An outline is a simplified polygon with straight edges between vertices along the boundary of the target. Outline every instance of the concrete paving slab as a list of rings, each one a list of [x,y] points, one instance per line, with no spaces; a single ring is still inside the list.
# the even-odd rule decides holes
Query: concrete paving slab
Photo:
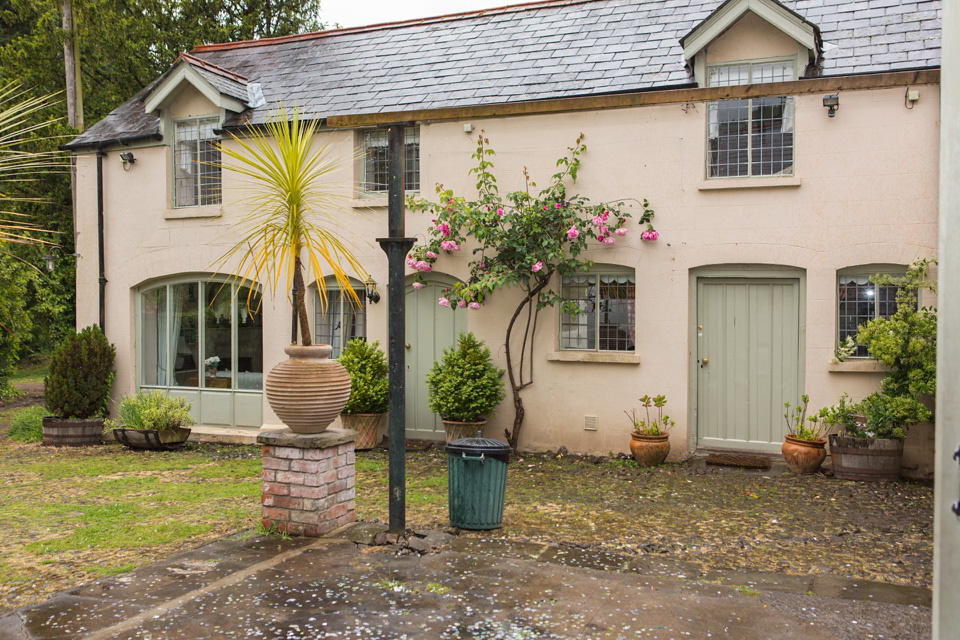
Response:
[[[711,574],[720,584],[641,574],[632,570],[635,561],[622,553],[605,556],[578,549],[461,538],[441,552],[421,556],[392,547],[367,547],[342,539],[231,538],[200,548],[159,564],[71,590],[45,603],[0,618],[1,640],[181,640],[271,638],[302,640],[321,638],[647,638],[651,639],[735,637],[744,640],[826,640],[850,637],[838,633],[832,618],[830,625],[818,623],[793,603],[812,597],[789,594],[794,600],[774,612],[761,599],[737,590],[742,585],[775,593],[778,587],[795,592],[807,586],[806,577],[731,572]],[[929,610],[884,603],[896,620],[929,614]],[[848,588],[840,598],[859,594],[878,598],[879,590],[855,592]],[[851,600],[816,598],[833,604],[839,612]],[[843,589],[845,585],[823,582],[822,589]]]

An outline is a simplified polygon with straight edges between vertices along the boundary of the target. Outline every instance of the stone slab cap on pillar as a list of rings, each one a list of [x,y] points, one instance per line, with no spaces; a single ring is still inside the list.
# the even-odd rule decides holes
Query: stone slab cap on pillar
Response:
[[[314,434],[305,434],[295,433],[288,428],[280,430],[262,433],[257,436],[257,443],[261,445],[279,447],[288,447],[304,449],[324,449],[356,441],[357,432],[344,429],[328,429],[322,432]]]

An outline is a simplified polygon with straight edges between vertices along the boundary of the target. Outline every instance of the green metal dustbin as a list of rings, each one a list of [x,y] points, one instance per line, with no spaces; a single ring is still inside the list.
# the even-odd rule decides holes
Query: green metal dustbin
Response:
[[[499,528],[502,524],[507,476],[507,465],[511,449],[506,442],[478,437],[454,440],[446,445],[448,456],[448,475],[449,513],[451,525],[462,529],[473,530],[487,530]]]

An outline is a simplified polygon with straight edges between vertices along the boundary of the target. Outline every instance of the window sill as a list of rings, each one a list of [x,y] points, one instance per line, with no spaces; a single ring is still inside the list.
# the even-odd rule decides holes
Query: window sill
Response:
[[[363,209],[388,208],[388,197],[378,197],[372,196],[352,200],[351,207],[355,209]]]
[[[697,185],[699,191],[758,188],[793,188],[800,187],[802,183],[802,178],[795,176],[787,176],[785,177],[761,177],[739,178],[721,178],[709,179],[702,181]]]
[[[216,218],[221,217],[223,213],[223,208],[222,204],[167,209],[164,214],[164,219]]]
[[[606,364],[615,364],[636,365],[640,364],[640,354],[631,353],[594,352],[588,351],[555,351],[547,354],[546,360],[553,362],[599,363]]]
[[[876,360],[868,359],[851,359],[840,362],[836,362],[832,361],[828,363],[828,371],[838,373],[885,373],[889,371],[889,368]]]

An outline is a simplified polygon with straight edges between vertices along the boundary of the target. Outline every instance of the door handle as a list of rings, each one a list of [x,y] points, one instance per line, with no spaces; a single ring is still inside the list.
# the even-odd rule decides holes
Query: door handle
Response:
[[[411,344],[409,343],[405,343],[405,349],[409,350],[411,348]]]
[[[709,363],[709,359],[707,358],[703,358],[700,362],[700,368],[702,368],[708,364]]]

